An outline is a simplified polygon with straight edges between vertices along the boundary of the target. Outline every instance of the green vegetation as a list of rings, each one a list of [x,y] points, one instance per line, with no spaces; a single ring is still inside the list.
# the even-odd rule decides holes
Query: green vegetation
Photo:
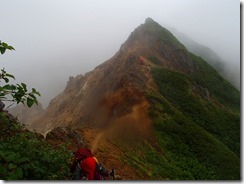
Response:
[[[152,56],[148,58],[150,61],[156,65],[161,65],[161,61],[156,57],[154,56]]]
[[[196,66],[196,70],[191,75],[192,79],[196,81],[198,84],[203,86],[209,89],[212,96],[217,99],[220,103],[229,108],[238,112],[240,111],[240,92],[227,81],[216,72],[218,71],[215,70],[203,60],[199,57],[196,56],[192,54],[190,54],[192,60],[195,62]]]
[[[232,179],[236,180],[240,179],[240,119],[239,114],[234,111],[227,110],[218,106],[214,100],[209,100],[205,99],[199,94],[192,91],[193,87],[196,87],[191,78],[181,73],[168,70],[164,68],[154,68],[152,72],[154,79],[158,86],[161,95],[148,94],[148,98],[152,104],[152,108],[150,114],[154,120],[154,131],[159,147],[164,148],[165,158],[171,158],[171,166],[177,166],[180,171],[175,175],[171,173],[168,177],[178,179],[203,179]],[[187,178],[180,176],[183,171],[188,173]],[[233,90],[229,95],[226,91],[224,94],[235,99],[235,95],[232,97]],[[211,96],[213,90],[211,86],[207,86]],[[222,85],[228,84],[224,81]],[[215,94],[217,97],[217,90]]]
[[[163,43],[168,44],[173,46],[177,49],[185,49],[185,47],[175,38],[173,34],[166,29],[161,26],[156,22],[149,18],[148,18],[144,26],[145,30],[145,34],[147,34],[151,35],[160,39]]]
[[[68,179],[70,174],[69,167],[69,162],[70,154],[64,146],[54,148],[43,139],[40,134],[29,132],[25,127],[21,125],[9,114],[3,111],[4,112],[0,112],[0,179],[5,180],[27,180],[25,179],[37,180],[46,179],[44,180],[61,179]],[[15,79],[14,76],[6,72],[3,68],[0,74],[0,82],[5,82],[5,84],[0,86],[0,100],[26,104],[30,107],[35,103],[37,104],[37,100],[36,96],[40,96],[40,93],[33,88],[31,92],[28,92],[26,84],[23,83],[14,85],[9,83],[10,79]],[[1,54],[4,54],[6,50],[14,50],[14,48],[5,43],[0,41],[0,50]]]
[[[1,54],[3,54],[7,51],[5,50],[15,50],[13,47],[4,42],[0,41],[0,50]]]
[[[216,101],[207,100],[193,93],[193,87],[196,87],[192,83],[190,78],[183,74],[178,72],[170,71],[166,69],[162,68],[156,68],[152,71],[155,80],[158,85],[160,93],[179,111],[184,115],[189,118],[195,123],[201,126],[227,145],[228,147],[238,155],[240,150],[240,118],[239,114],[219,107],[215,102]],[[212,88],[208,88],[211,96]]]
[[[166,98],[152,94],[147,94],[152,104],[152,108],[150,110],[150,115],[153,116],[154,122],[154,128],[153,130],[154,140],[146,142],[139,142],[132,147],[134,148],[127,148],[126,153],[126,161],[148,178],[157,180],[161,179],[180,180],[240,180],[240,157],[232,151],[222,142],[202,127],[200,126],[190,118],[184,115],[171,104]]]
[[[194,73],[189,76],[179,72],[173,71],[161,67],[157,67],[151,70],[154,80],[159,88],[159,94],[155,92],[148,93],[147,97],[151,104],[149,114],[153,120],[153,140],[139,141],[133,147],[125,148],[125,160],[139,171],[147,178],[157,180],[161,179],[178,180],[240,180],[240,117],[238,107],[240,98],[234,89],[223,79],[212,69],[209,78],[201,79],[201,74]],[[199,65],[196,61],[196,68],[209,67],[204,62]],[[223,91],[218,90],[218,86],[224,86],[229,89],[219,95]],[[204,91],[206,87],[210,94],[209,98],[206,98]],[[215,85],[210,83],[218,81],[221,84]],[[222,105],[218,101],[224,102]],[[197,84],[195,81],[198,77]],[[222,96],[229,97],[226,99]]]
[[[36,133],[30,132],[24,127],[14,120],[11,120],[6,113],[2,112],[0,114],[0,177],[3,180],[45,180],[68,179],[70,174],[69,167],[69,162],[70,154],[68,150],[63,146],[58,147],[54,148],[48,143],[42,137]]]
[[[153,180],[204,180],[208,179],[211,180],[217,179],[212,169],[207,167],[197,160],[197,158],[190,153],[186,148],[180,147],[180,151],[176,153],[166,149],[162,149],[159,147],[163,146],[159,144],[155,147],[151,146],[148,142],[142,142],[136,146],[133,150],[128,150],[126,153],[128,163],[139,170],[141,174]],[[162,144],[164,144],[166,140],[162,140]],[[139,150],[144,153],[139,154]],[[185,152],[180,153],[183,149]]]

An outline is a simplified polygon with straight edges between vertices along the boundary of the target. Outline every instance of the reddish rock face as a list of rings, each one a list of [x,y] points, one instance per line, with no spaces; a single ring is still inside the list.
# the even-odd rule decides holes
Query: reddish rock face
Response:
[[[153,56],[156,57],[160,66],[183,72],[188,73],[194,70],[194,65],[190,59],[184,46],[176,40],[172,34],[152,20],[147,19],[145,23],[136,28],[131,34],[125,43],[121,47],[119,51],[110,59],[97,67],[92,71],[85,74],[84,76],[80,75],[70,78],[64,91],[51,101],[43,116],[30,125],[30,129],[35,129],[40,133],[45,134],[54,128],[60,126],[65,126],[80,127],[88,125],[101,127],[111,123],[113,119],[130,113],[135,105],[142,103],[145,99],[145,94],[150,91],[158,91],[149,70],[156,65],[149,58]]]

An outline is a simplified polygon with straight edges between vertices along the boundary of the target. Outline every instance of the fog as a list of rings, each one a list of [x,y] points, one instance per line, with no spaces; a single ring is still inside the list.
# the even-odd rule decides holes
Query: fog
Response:
[[[15,51],[7,51],[6,54],[0,56],[0,68],[4,68],[16,77],[16,82],[24,82],[30,87],[36,88],[43,96],[39,99],[45,108],[51,99],[63,91],[70,76],[75,76],[79,74],[84,74],[108,59],[113,56],[134,29],[145,21],[149,16],[165,28],[172,27],[188,36],[197,42],[210,48],[226,61],[231,71],[239,78],[240,72],[240,1],[234,0],[123,0],[119,1],[109,0],[43,0],[39,1],[27,0],[15,1],[17,0],[9,0],[5,1],[1,1],[0,32],[0,40],[7,43],[15,48]]]

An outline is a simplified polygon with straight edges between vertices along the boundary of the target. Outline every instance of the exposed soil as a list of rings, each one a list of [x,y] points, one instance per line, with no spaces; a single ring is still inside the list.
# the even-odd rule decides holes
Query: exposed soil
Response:
[[[123,141],[129,148],[131,143],[135,137],[149,137],[151,132],[150,127],[151,122],[146,113],[148,106],[147,101],[143,101],[138,104],[133,106],[131,112],[123,116],[111,120],[109,127],[97,128],[86,128],[77,130],[80,135],[84,138],[84,145],[92,150],[93,153],[100,162],[108,169],[115,168],[116,172],[120,179],[129,180],[138,180],[147,179],[142,174],[137,172],[136,169],[131,166],[124,160],[128,160],[126,154],[122,150],[117,142],[117,140]]]
[[[138,180],[139,178],[138,174],[134,168],[133,168],[125,162],[123,161],[123,157],[125,157],[124,153],[121,151],[119,147],[118,147],[109,140],[101,130],[95,129],[86,129],[82,131],[85,138],[87,141],[86,143],[88,148],[92,148],[91,149],[94,155],[98,160],[105,168],[109,170],[114,168],[116,172],[116,177],[117,179],[128,180]]]
[[[110,170],[114,168],[116,172],[116,179],[129,180],[142,180],[149,179],[141,173],[140,173],[128,163],[129,158],[127,156],[123,151],[118,142],[122,143],[124,146],[131,147],[131,142],[135,141],[135,137],[143,138],[150,137],[151,129],[150,131],[151,122],[147,112],[149,105],[146,100],[142,100],[141,102],[132,106],[131,110],[127,114],[116,117],[110,118],[110,122],[107,122],[109,126],[95,127],[85,127],[74,130],[70,128],[64,127],[60,127],[56,128],[46,135],[46,139],[53,145],[56,146],[62,143],[70,143],[69,148],[72,152],[76,151],[79,147],[83,147],[90,148],[95,156],[98,160],[106,169]]]

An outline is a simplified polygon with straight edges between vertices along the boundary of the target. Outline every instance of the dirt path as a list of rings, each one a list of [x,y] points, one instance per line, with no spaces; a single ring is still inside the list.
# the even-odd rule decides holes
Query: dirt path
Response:
[[[91,149],[93,153],[98,160],[106,169],[110,170],[114,168],[118,177],[118,179],[129,180],[138,180],[140,177],[136,171],[130,165],[123,161],[125,157],[124,153],[121,151],[119,147],[112,143],[112,141],[106,136],[106,132],[103,131],[105,130],[93,129],[83,129],[82,132],[82,136],[84,137],[87,147]]]
[[[149,136],[150,132],[150,121],[148,117],[146,112],[148,108],[148,104],[147,101],[143,101],[133,107],[131,113],[113,120],[110,124],[111,126],[104,129],[87,128],[80,130],[79,129],[80,133],[84,139],[85,145],[92,150],[93,153],[101,164],[105,166],[108,170],[113,168],[116,170],[116,174],[120,176],[120,178],[127,180],[141,180],[145,178],[126,162],[123,160],[128,159],[120,147],[116,144],[117,140],[121,141],[125,140],[128,144],[133,141],[135,135],[138,137],[142,137]],[[130,147],[130,145],[127,146]]]

